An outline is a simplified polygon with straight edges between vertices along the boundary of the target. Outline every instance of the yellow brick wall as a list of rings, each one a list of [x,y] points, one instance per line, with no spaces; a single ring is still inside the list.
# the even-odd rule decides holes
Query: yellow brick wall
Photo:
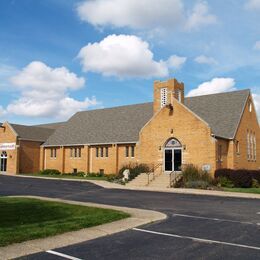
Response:
[[[249,103],[252,102],[252,97],[250,96],[245,107],[239,127],[235,138],[239,142],[240,148],[240,153],[238,154],[236,153],[236,149],[234,149],[234,154],[233,152],[234,160],[234,168],[239,169],[243,168],[250,169],[259,169],[260,167],[260,134],[259,125],[257,119],[256,111],[255,110],[253,105],[252,108],[252,112],[249,111]],[[257,157],[256,161],[248,161],[247,156],[247,130],[253,131],[256,135]]]
[[[18,154],[19,148],[18,146],[15,150],[6,150],[8,158],[7,159],[7,173],[15,174],[18,173],[19,167],[18,169],[19,163],[19,158]],[[0,128],[0,143],[14,143],[18,144],[16,135],[15,134],[11,128],[8,123],[4,123],[3,126],[5,128]],[[0,153],[2,152],[0,149]]]
[[[35,173],[39,171],[40,169],[40,148],[41,142],[23,141],[22,140],[18,142],[20,147],[19,152],[19,173]]]
[[[162,109],[153,118],[142,130],[140,134],[140,141],[138,146],[139,154],[139,160],[142,162],[155,165],[163,162],[163,147],[167,140],[171,138],[175,138],[179,140],[186,149],[183,153],[183,164],[193,164],[201,167],[206,164],[211,165],[211,173],[213,174],[216,167],[216,142],[215,138],[211,137],[211,130],[206,123],[205,123],[197,117],[190,111],[175,99],[173,101],[173,112],[171,113],[169,109],[165,107]]]

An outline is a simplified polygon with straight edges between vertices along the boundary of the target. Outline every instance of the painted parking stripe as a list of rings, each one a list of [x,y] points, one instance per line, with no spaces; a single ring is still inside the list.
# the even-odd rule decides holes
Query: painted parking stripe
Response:
[[[240,221],[225,219],[217,218],[213,218],[200,216],[190,215],[183,214],[179,214],[175,213],[177,214],[172,214],[172,216],[191,218],[200,219],[209,220],[225,222],[229,222],[242,224],[255,225],[255,223],[251,222],[244,221]]]
[[[83,260],[79,258],[78,258],[65,254],[57,252],[52,250],[45,251],[47,252],[47,253],[62,257],[66,259],[75,260]]]
[[[203,243],[216,244],[231,246],[236,247],[250,249],[256,250],[260,250],[260,247],[251,246],[247,245],[232,243],[220,241],[215,240],[203,239],[194,237],[178,235],[174,234],[165,233],[153,231],[142,229],[136,228],[131,229],[140,232],[149,233],[157,235],[172,237],[177,238],[183,239],[187,239]]]

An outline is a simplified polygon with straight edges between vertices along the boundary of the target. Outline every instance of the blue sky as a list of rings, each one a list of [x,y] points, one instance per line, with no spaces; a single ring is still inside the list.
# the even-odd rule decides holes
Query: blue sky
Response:
[[[207,94],[246,88],[251,88],[258,111],[260,110],[260,0],[220,0],[216,1],[161,0],[94,0],[88,1],[66,0],[1,0],[0,5],[0,120],[26,124],[33,124],[66,120],[77,111],[96,108],[138,103],[152,101],[153,81],[174,77],[185,83],[185,92],[188,96]]]

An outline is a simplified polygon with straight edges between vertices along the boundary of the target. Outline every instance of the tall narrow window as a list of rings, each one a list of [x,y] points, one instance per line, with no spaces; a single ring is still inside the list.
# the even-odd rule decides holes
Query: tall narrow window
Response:
[[[251,155],[250,152],[251,154],[250,143],[250,133],[248,129],[247,132],[247,157],[249,161],[251,159]]]
[[[108,157],[108,153],[109,149],[108,147],[105,147],[105,156]]]
[[[133,146],[131,146],[131,157],[135,157],[135,147]]]
[[[96,147],[96,157],[99,157],[99,149],[100,148]]]
[[[161,108],[165,106],[167,103],[167,88],[161,88],[160,92],[161,91],[160,95],[161,93]]]
[[[81,148],[78,148],[78,157],[81,158]]]
[[[218,161],[221,162],[222,160],[222,145],[218,145]]]
[[[128,157],[129,157],[129,147],[127,145],[125,148],[125,156]]]
[[[73,148],[70,148],[70,156],[72,159],[73,155]]]
[[[51,157],[52,158],[56,158],[57,156],[57,149],[55,148],[51,148],[50,158]]]
[[[178,90],[178,101],[181,102],[182,100],[182,91],[180,90]]]
[[[254,151],[254,161],[256,161],[256,155],[257,157],[256,152],[256,137],[255,132],[253,137]]]
[[[102,146],[100,149],[100,156],[103,157],[104,155],[104,150]]]
[[[240,145],[239,141],[236,141],[236,152],[239,156],[240,152]]]
[[[253,133],[254,132],[250,131],[250,148],[251,160],[254,160],[254,150],[253,137]]]

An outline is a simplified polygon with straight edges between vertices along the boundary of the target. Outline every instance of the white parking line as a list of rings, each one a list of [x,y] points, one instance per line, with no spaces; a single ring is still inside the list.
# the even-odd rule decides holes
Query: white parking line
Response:
[[[228,222],[236,223],[245,224],[252,225],[256,225],[259,223],[256,223],[256,224],[252,222],[240,221],[225,219],[218,218],[214,218],[199,216],[192,215],[178,214],[172,214],[173,216],[191,218],[201,219],[208,220]]]
[[[178,235],[174,234],[165,233],[153,231],[142,229],[137,228],[133,228],[133,230],[141,232],[154,234],[158,235],[171,237],[183,239],[188,239],[199,242],[203,243],[218,244],[230,246],[244,248],[258,250],[260,250],[260,247],[250,246],[241,244],[231,243],[221,241],[205,239],[198,238],[194,237]]]
[[[79,258],[78,258],[65,254],[57,252],[52,250],[49,250],[45,252],[47,252],[47,253],[55,255],[62,257],[66,259],[75,260],[83,260]]]

